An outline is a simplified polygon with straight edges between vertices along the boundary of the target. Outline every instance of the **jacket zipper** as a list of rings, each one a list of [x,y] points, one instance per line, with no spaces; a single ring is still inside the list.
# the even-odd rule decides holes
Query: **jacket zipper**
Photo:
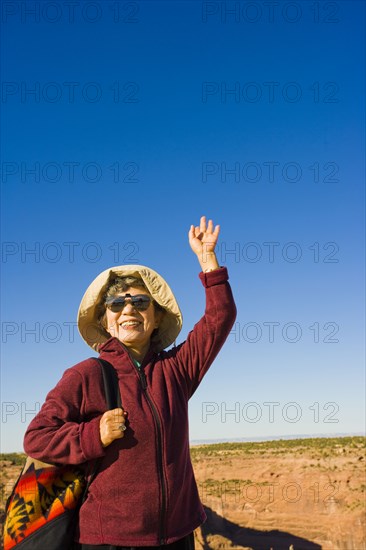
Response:
[[[164,523],[166,512],[166,486],[163,469],[162,448],[162,432],[160,419],[156,408],[148,392],[146,377],[143,370],[134,365],[138,373],[141,384],[147,400],[151,409],[157,429],[158,443],[158,467],[161,486],[162,494],[162,503],[159,522],[159,544],[162,545],[166,544],[165,540]]]

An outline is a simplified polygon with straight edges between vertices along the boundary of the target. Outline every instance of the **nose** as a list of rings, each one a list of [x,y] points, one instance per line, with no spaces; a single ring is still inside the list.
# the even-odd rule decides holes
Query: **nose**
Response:
[[[132,302],[133,301],[129,298],[126,298],[125,304],[121,312],[128,312],[133,310],[134,311],[135,311],[135,307]]]

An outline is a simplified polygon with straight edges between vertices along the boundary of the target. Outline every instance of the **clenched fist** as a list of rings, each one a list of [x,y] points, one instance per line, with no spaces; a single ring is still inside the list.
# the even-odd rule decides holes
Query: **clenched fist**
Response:
[[[101,418],[100,423],[100,436],[103,447],[106,447],[112,443],[115,439],[119,439],[124,437],[124,432],[126,428],[125,423],[127,414],[128,413],[121,408],[117,408],[105,412]]]

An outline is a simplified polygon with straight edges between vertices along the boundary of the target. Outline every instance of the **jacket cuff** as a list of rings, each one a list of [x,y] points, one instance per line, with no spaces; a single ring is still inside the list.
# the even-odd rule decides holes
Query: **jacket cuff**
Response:
[[[215,270],[207,273],[201,272],[199,273],[199,277],[201,281],[205,288],[213,286],[224,283],[224,282],[228,281],[228,272],[226,267],[221,267]]]
[[[100,423],[100,416],[99,416],[88,422],[82,423],[80,426],[80,443],[82,452],[86,460],[91,460],[102,457],[106,454],[102,444],[100,437],[100,431],[99,427]]]

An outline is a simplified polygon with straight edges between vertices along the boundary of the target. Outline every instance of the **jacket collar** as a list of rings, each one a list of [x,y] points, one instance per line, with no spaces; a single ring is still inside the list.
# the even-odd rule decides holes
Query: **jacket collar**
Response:
[[[115,360],[119,364],[121,361],[126,362],[129,360],[133,365],[133,361],[125,345],[119,340],[115,337],[112,337],[99,346],[99,353],[104,359],[109,360],[115,365]],[[152,347],[150,347],[142,362],[141,367],[142,367],[149,362],[154,354]]]

